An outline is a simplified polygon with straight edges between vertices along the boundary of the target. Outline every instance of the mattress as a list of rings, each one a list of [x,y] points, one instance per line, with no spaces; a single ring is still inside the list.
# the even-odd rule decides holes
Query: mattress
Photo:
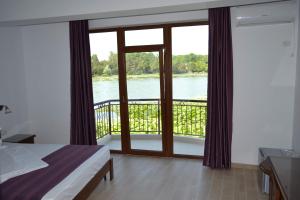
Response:
[[[94,176],[104,165],[110,158],[110,155],[108,147],[104,146],[88,159],[83,163],[64,179],[47,193],[43,196],[42,200],[66,200],[73,199]],[[42,158],[48,155],[64,146],[65,145],[53,144],[23,144],[7,143],[2,144],[10,147],[17,146],[22,146],[35,153],[37,157]]]
[[[0,184],[11,178],[24,174],[49,166],[48,163],[45,162],[38,157],[36,156],[37,155],[26,148],[20,146],[13,147],[7,148],[1,148],[0,151]]]

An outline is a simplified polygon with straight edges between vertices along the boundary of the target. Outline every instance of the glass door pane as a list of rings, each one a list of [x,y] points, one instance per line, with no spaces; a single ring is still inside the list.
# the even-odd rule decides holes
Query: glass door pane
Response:
[[[89,35],[90,39],[91,57],[92,72],[93,90],[94,107],[95,113],[96,131],[96,135],[98,144],[104,144],[108,145],[110,149],[115,150],[121,150],[121,136],[120,138],[121,130],[120,112],[119,89],[118,61],[117,42],[117,32],[102,32],[100,33],[92,33]]]
[[[125,31],[125,44],[126,46],[145,45],[159,44],[163,44],[163,29],[161,28],[156,28],[158,29],[153,29],[135,30]]]
[[[193,155],[203,155],[204,151],[204,142],[206,122],[207,100],[207,76],[208,54],[208,25],[200,25],[198,26],[194,26],[176,27],[172,28],[172,49],[173,91],[173,134],[174,154]]]
[[[138,52],[136,53],[126,53],[126,72],[127,86],[128,104],[129,130],[131,142],[131,149],[147,150],[154,151],[162,151],[162,133],[161,100],[161,85],[160,68],[161,62],[159,52]]]

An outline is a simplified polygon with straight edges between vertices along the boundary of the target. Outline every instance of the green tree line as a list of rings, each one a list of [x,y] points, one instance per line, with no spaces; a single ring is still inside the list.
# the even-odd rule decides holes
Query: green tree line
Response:
[[[152,53],[148,53],[142,52],[144,53],[134,53],[126,54],[126,68],[129,75],[154,74],[159,72],[159,60],[158,55]],[[199,55],[191,53],[186,55],[175,55],[172,57],[173,71],[174,74],[193,73],[206,73],[208,64],[208,55]],[[107,60],[100,61],[97,55],[93,54],[91,58],[92,72],[93,76],[109,76],[118,74],[118,57],[116,53],[111,52]]]

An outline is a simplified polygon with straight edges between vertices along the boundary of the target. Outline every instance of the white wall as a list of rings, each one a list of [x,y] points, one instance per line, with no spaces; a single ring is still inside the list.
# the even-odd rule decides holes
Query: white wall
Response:
[[[103,19],[89,20],[89,28],[92,29],[103,28],[118,27],[122,27],[137,26],[142,25],[157,24],[181,22],[199,21],[203,20],[207,21],[208,19],[208,10],[199,10],[197,11],[182,12],[172,13],[168,13],[153,15],[134,16],[128,17],[111,18],[107,19]]]
[[[57,24],[51,24],[22,27],[23,39],[23,46],[25,70],[25,74],[27,82],[26,89],[28,100],[28,115],[32,125],[32,131],[37,134],[36,142],[41,143],[69,143],[70,127],[70,63],[69,40],[69,34],[68,23],[61,23]]]
[[[2,0],[0,3],[0,24],[26,24],[49,23],[66,21],[78,19],[92,19],[117,17],[132,16],[148,14],[155,14],[171,12],[186,11],[205,9],[213,7],[234,6],[255,3],[278,1],[279,0],[184,0],[186,1],[178,0],[125,0],[127,1],[113,0],[108,1],[102,0],[91,0],[87,1],[77,0],[21,0]]]
[[[0,116],[0,126],[4,131],[8,131],[6,136],[19,132],[26,133],[28,129],[29,125],[27,121],[27,103],[25,87],[25,81],[23,61],[22,44],[21,32],[20,28],[14,28],[0,28],[0,105],[8,105],[12,112],[12,113],[5,115],[1,111]]]
[[[300,3],[298,0],[298,17],[296,23],[297,21],[298,27],[297,25],[298,31],[298,47],[297,51],[298,55],[297,64],[296,79],[295,98],[295,105],[294,126],[293,145],[293,147],[299,154],[300,152],[300,102],[299,104],[300,100],[300,30],[299,32],[300,26]]]
[[[295,80],[296,63],[295,48],[295,25],[292,23],[280,24],[258,25],[243,27],[236,27],[234,18],[235,10],[232,8],[232,16],[234,60],[234,93],[233,126],[232,161],[238,163],[257,164],[258,160],[258,147],[288,148],[292,147]],[[293,12],[287,10],[281,12]]]

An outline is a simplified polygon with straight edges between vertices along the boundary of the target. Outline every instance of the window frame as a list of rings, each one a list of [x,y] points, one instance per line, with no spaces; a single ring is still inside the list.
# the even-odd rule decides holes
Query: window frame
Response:
[[[164,61],[166,66],[164,73],[166,76],[165,92],[166,90],[165,98],[166,110],[172,110],[173,93],[172,88],[172,43],[172,28],[177,27],[209,25],[208,20],[203,20],[199,21],[182,22],[174,23],[169,23],[149,25],[127,26],[121,26],[110,28],[95,28],[89,30],[89,34],[108,32],[117,32],[118,50],[119,90],[120,105],[121,115],[121,142],[122,150],[111,150],[112,153],[121,153],[138,155],[142,155],[185,158],[198,159],[203,159],[203,156],[193,155],[174,154],[173,147],[174,149],[173,140],[173,117],[171,112],[166,112],[166,122],[165,133],[163,143],[163,150],[160,154],[160,152],[144,150],[132,150],[130,147],[130,138],[129,129],[128,110],[127,85],[125,63],[125,53],[127,53],[144,50],[145,51],[155,51],[159,48],[163,48],[165,50],[164,57]],[[130,46],[125,46],[125,31],[152,29],[156,29],[161,27],[163,30],[163,44],[138,45]]]

